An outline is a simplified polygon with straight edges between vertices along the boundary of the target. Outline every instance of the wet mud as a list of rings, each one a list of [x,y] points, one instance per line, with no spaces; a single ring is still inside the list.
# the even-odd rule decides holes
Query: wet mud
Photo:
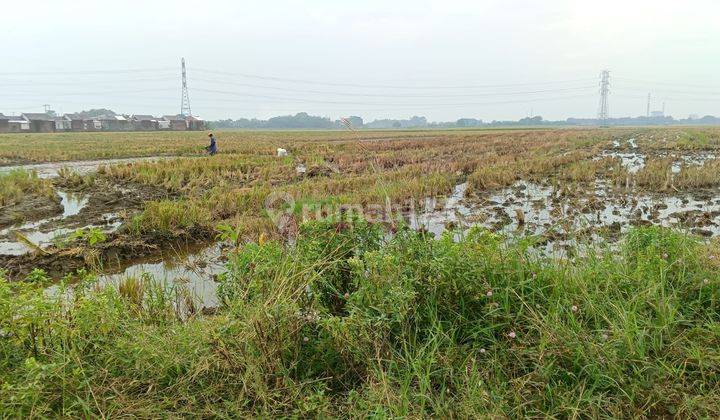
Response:
[[[8,209],[0,209],[0,220],[9,220],[5,225],[0,226],[0,266],[10,278],[22,278],[34,268],[44,269],[49,275],[57,278],[81,268],[92,268],[110,262],[127,261],[141,256],[159,252],[168,242],[168,238],[140,237],[130,235],[125,226],[143,207],[147,201],[178,198],[163,188],[128,182],[117,182],[94,176],[91,183],[74,185],[63,178],[56,178],[53,182],[58,195],[43,207],[36,199],[23,200],[23,206],[28,212],[20,220]],[[174,239],[188,241],[207,240],[207,232],[183,232]],[[83,233],[90,231],[103,235],[101,243],[89,244]]]
[[[448,230],[465,231],[473,226],[479,226],[514,237],[534,237],[536,246],[544,253],[557,255],[579,245],[580,241],[603,246],[614,243],[624,233],[634,226],[656,226],[673,227],[704,238],[720,236],[720,190],[716,188],[695,189],[684,191],[651,192],[636,188],[631,184],[620,183],[600,177],[591,182],[563,182],[551,177],[538,182],[518,181],[511,186],[497,191],[482,191],[466,196],[467,184],[459,184],[441,209],[422,213],[416,216],[411,225],[439,235]],[[631,173],[635,173],[644,167],[648,154],[640,150],[634,138],[627,141],[616,140],[613,149],[605,150],[593,159],[614,158]],[[670,158],[674,160],[673,173],[677,174],[687,166],[700,165],[717,158],[713,151],[682,152],[652,151],[651,157]]]
[[[47,196],[37,196],[31,195],[26,197],[19,203],[4,207],[0,207],[0,229],[20,223],[39,220],[56,216],[62,213],[63,209],[60,196],[49,197]]]
[[[164,251],[175,248],[180,244],[197,246],[209,243],[213,237],[212,232],[200,230],[180,232],[173,238],[149,235],[139,237],[120,231],[108,234],[106,241],[90,246],[85,245],[66,247],[51,246],[40,251],[25,252],[19,255],[0,255],[0,268],[4,270],[10,279],[21,280],[27,276],[33,269],[38,268],[44,270],[48,276],[57,279],[81,269],[88,269],[103,272],[107,270],[111,271],[127,265],[142,258],[162,256]]]

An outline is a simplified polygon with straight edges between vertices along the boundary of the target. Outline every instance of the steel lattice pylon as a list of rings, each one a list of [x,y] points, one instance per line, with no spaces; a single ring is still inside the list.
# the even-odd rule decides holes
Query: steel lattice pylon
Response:
[[[185,117],[192,116],[190,105],[189,95],[188,91],[187,82],[186,71],[185,60],[183,57],[181,61],[182,69],[182,86],[181,109],[180,114]]]
[[[608,98],[610,83],[610,73],[608,70],[604,70],[601,74],[600,87],[600,103],[598,113],[598,119],[601,124],[606,123],[609,117],[608,104]]]

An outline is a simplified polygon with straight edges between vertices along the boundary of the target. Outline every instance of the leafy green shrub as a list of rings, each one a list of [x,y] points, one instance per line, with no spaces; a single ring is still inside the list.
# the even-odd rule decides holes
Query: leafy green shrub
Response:
[[[106,235],[100,228],[94,227],[91,228],[83,229],[79,229],[72,233],[68,238],[70,240],[79,240],[84,242],[91,246],[104,242],[108,239]]]

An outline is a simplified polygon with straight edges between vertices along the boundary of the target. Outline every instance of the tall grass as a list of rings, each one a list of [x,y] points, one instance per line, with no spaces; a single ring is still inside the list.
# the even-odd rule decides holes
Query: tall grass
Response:
[[[149,233],[167,236],[173,236],[185,234],[192,229],[208,229],[212,224],[211,215],[206,208],[199,205],[194,201],[190,200],[180,200],[176,201],[166,200],[161,201],[156,201],[147,203],[144,210],[138,215],[133,218],[129,227],[131,232],[138,234],[144,234]]]
[[[706,162],[702,165],[683,166],[680,172],[674,176],[673,184],[678,188],[684,189],[701,188],[714,187],[720,185],[720,160],[714,159]]]
[[[634,178],[638,186],[649,189],[656,190],[666,190],[672,185],[672,176],[671,167],[673,162],[672,159],[650,159],[643,168],[642,168],[635,174]]]
[[[303,225],[293,249],[274,242],[246,246],[231,257],[220,287],[223,307],[217,316],[179,319],[171,308],[173,299],[140,298],[144,289],[128,283],[121,294],[111,289],[84,292],[65,304],[30,286],[0,281],[0,404],[6,416],[224,417],[247,416],[327,417],[332,416],[375,417],[718,417],[720,396],[720,276],[706,255],[713,255],[693,239],[658,227],[633,230],[617,252],[602,252],[568,262],[533,257],[522,243],[507,243],[504,238],[476,229],[456,241],[449,234],[437,241],[414,231],[402,230],[388,239],[374,225],[320,222]]]
[[[679,173],[673,174],[671,170],[673,163],[672,159],[667,158],[665,159],[650,159],[645,166],[639,170],[635,177],[638,186],[653,190],[666,190],[670,188],[685,190],[689,189],[708,188],[720,185],[720,160],[715,159],[709,160],[702,165],[689,165],[683,164],[680,169]]]

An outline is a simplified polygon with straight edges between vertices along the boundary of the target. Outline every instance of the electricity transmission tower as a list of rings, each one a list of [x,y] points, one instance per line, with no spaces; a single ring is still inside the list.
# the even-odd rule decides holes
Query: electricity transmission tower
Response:
[[[646,116],[648,118],[650,117],[651,99],[651,95],[652,94],[648,93],[647,101],[647,105]]]
[[[610,82],[610,73],[608,70],[604,70],[601,74],[600,87],[600,95],[601,93],[598,115],[598,119],[601,124],[606,124],[609,116],[608,111],[608,98]]]
[[[185,61],[183,57],[181,61],[182,69],[182,88],[181,109],[180,113],[183,117],[187,117],[192,115],[190,107],[189,95],[188,93],[186,71]]]

